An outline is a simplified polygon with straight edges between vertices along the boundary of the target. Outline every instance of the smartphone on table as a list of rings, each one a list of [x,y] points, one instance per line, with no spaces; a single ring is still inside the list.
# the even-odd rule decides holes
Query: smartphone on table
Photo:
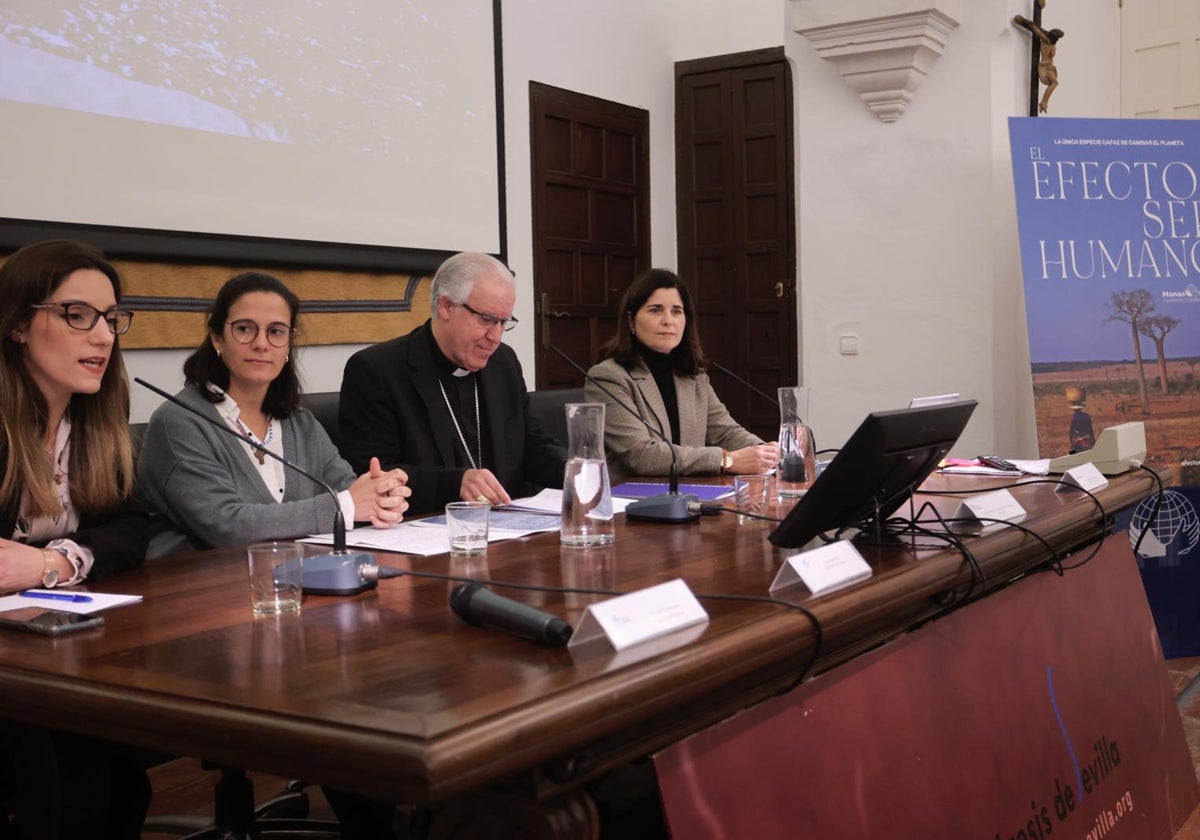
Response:
[[[45,635],[56,636],[104,626],[104,616],[68,612],[40,607],[26,607],[0,612],[0,628],[7,627]]]

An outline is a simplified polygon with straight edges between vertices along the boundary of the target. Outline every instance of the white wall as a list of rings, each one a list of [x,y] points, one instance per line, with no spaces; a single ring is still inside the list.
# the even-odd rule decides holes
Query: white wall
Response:
[[[801,381],[813,388],[813,423],[823,446],[839,445],[869,410],[905,405],[910,396],[956,390],[981,402],[959,450],[1031,457],[1036,449],[1007,135],[1007,116],[1025,113],[1029,37],[1010,24],[1014,13],[1030,14],[1032,0],[972,0],[964,4],[964,18],[903,116],[891,125],[879,122],[829,63],[789,27],[792,0],[507,0],[503,8],[505,120],[510,262],[518,274],[517,316],[526,324],[533,323],[528,84],[532,80],[650,110],[652,257],[657,265],[675,267],[673,91],[675,61],[782,45],[793,66],[795,98]],[[1055,116],[1116,116],[1118,105],[1119,8],[1089,0],[1055,0],[1045,11],[1045,23],[1065,30],[1057,55],[1062,84],[1051,101]],[[357,346],[309,348],[301,356],[307,390],[336,390],[343,363]],[[128,353],[131,373],[170,386],[178,383],[183,352]],[[507,336],[533,380],[534,330],[523,326]],[[842,332],[859,333],[861,353],[843,358],[836,349]],[[146,419],[156,400],[136,394],[134,421]]]
[[[964,4],[963,18],[906,112],[894,124],[881,123],[802,36],[789,32],[786,49],[795,73],[797,194],[802,380],[813,389],[813,424],[824,447],[840,444],[869,410],[904,406],[911,396],[956,391],[981,402],[958,449],[971,455],[987,450],[1033,458],[1036,451],[1006,117],[1026,113],[1029,37],[1010,23],[1014,13],[1031,14],[1027,0],[974,0]],[[1092,0],[1056,0],[1045,12],[1045,25],[1065,29],[1057,57],[1061,83],[1050,105],[1055,116],[1115,116],[1118,9],[1102,9]],[[860,355],[840,356],[839,336],[847,331],[860,335]]]

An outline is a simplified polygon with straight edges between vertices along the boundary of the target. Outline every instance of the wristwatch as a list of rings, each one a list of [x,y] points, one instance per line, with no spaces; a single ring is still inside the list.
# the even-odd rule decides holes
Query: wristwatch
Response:
[[[42,554],[44,565],[44,570],[41,579],[41,587],[48,589],[53,588],[58,584],[60,576],[58,571],[52,565],[56,559],[56,555],[60,557],[64,555],[52,549],[43,549]]]
[[[733,467],[733,454],[723,449],[722,450],[722,455],[720,468],[722,473],[727,473],[731,471]]]

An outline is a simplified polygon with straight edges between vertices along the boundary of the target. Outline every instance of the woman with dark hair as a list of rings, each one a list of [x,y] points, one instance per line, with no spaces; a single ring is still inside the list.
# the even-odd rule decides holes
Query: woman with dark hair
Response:
[[[766,443],[737,424],[713,391],[705,369],[706,360],[700,344],[691,295],[682,280],[670,270],[652,269],[639,275],[628,287],[620,303],[617,332],[601,351],[602,361],[589,371],[590,377],[604,386],[611,396],[591,381],[584,386],[587,400],[605,403],[605,445],[611,480],[615,483],[632,476],[661,476],[669,473],[673,458],[680,474],[762,473],[774,468],[779,456],[776,443]],[[651,433],[635,414],[660,431],[661,437]],[[614,396],[625,408],[612,406]]]
[[[399,469],[384,473],[373,459],[368,473],[356,478],[312,413],[299,406],[300,389],[294,357],[299,300],[280,280],[257,271],[234,276],[220,289],[208,316],[206,338],[184,363],[186,387],[176,396],[184,403],[305,469],[339,491],[337,504],[320,485],[172,403],[163,403],[151,417],[137,463],[141,491],[165,521],[151,541],[149,556],[331,531],[338,506],[347,522],[366,521],[384,529],[399,521],[407,505],[406,475]]]
[[[10,255],[0,269],[0,592],[78,584],[140,565],[145,555],[150,518],[134,496],[134,456],[128,423],[129,393],[118,338],[129,329],[133,314],[120,306],[121,286],[117,271],[91,245],[70,241],[48,241],[27,246]],[[0,819],[0,836],[60,838],[84,837],[137,838],[151,796],[142,753],[78,734],[5,721],[0,723],[0,791],[16,811],[12,822]]]

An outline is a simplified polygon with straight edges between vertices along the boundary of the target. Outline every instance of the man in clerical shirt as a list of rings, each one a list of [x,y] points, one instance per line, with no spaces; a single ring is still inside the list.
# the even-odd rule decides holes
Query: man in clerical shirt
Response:
[[[497,506],[545,487],[562,487],[565,452],[530,414],[522,370],[513,350],[502,342],[503,334],[518,323],[512,316],[516,294],[513,276],[503,263],[484,253],[460,253],[443,262],[432,281],[432,318],[408,334],[356,352],[346,364],[341,391],[339,417],[343,440],[342,455],[357,469],[378,455],[385,470],[400,466],[408,476],[410,514],[438,510],[452,500],[481,500]]]

